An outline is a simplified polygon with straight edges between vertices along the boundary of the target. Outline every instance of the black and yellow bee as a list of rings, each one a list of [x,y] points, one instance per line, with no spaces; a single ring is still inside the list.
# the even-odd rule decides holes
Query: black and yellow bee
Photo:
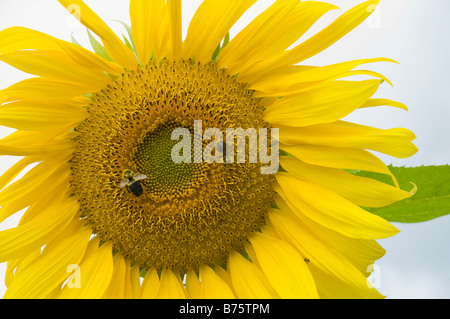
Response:
[[[138,173],[135,174],[132,170],[128,169],[122,173],[122,180],[119,185],[119,187],[123,188],[123,187],[127,186],[128,190],[132,192],[135,196],[141,196],[143,192],[143,188],[140,182],[140,181],[145,179],[148,177],[144,174]]]

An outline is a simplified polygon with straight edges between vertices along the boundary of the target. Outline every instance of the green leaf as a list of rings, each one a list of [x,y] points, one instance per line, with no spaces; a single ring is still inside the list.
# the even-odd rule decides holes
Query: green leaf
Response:
[[[88,28],[87,31],[89,38],[91,44],[93,48],[95,53],[105,59],[112,62],[113,61],[102,44],[95,39],[89,30]]]
[[[450,214],[450,165],[443,165],[441,166],[399,167],[388,166],[397,179],[402,190],[410,191],[413,187],[412,183],[417,186],[417,192],[412,197],[381,208],[366,208],[367,210],[392,222],[415,223],[431,220],[444,215]],[[358,171],[353,174],[360,176],[369,177],[383,182],[392,185],[394,184],[389,176],[380,174]]]

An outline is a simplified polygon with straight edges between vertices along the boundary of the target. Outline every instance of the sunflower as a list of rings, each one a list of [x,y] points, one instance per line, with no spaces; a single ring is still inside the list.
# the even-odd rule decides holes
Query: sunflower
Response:
[[[341,119],[356,109],[379,106],[407,107],[398,102],[372,97],[381,84],[390,80],[375,72],[355,68],[373,62],[395,62],[387,58],[362,59],[318,67],[300,63],[326,49],[365,20],[380,1],[365,1],[342,15],[321,31],[300,44],[293,46],[323,15],[337,7],[327,3],[312,1],[278,0],[230,40],[229,29],[257,0],[204,0],[190,22],[186,37],[182,39],[181,0],[130,0],[130,38],[123,41],[81,0],[58,0],[69,12],[78,9],[80,22],[102,40],[95,53],[78,45],[24,27],[11,27],[0,32],[0,60],[35,76],[0,91],[0,124],[17,130],[0,141],[0,153],[20,158],[0,179],[0,221],[25,209],[18,226],[0,232],[0,262],[7,262],[5,298],[378,298],[383,296],[367,283],[368,267],[386,253],[375,240],[392,236],[398,232],[389,222],[367,211],[362,207],[379,207],[412,196],[408,191],[354,174],[350,170],[370,171],[394,176],[371,150],[403,159],[415,153],[414,134],[404,128],[380,129],[351,123]],[[204,127],[229,128],[279,129],[280,166],[276,174],[260,174],[261,163],[173,163],[170,153],[176,142],[170,138],[174,128],[183,127],[193,131],[195,120],[201,120]],[[23,177],[8,185],[19,173],[30,167]],[[355,81],[353,75],[366,75],[369,79]]]

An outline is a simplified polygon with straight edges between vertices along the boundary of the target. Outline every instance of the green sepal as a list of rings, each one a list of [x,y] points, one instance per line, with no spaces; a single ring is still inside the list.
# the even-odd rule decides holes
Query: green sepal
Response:
[[[113,21],[118,22],[126,29],[129,39],[127,39],[124,35],[124,39],[125,43],[135,54],[137,56],[136,46],[135,45],[132,33],[131,28],[129,25],[124,22],[120,20],[115,20]]]
[[[212,56],[212,61],[216,61],[218,58],[223,49],[224,49],[229,42],[230,40],[230,36],[229,32],[228,32],[222,41],[217,47]]]
[[[125,35],[123,35],[124,41],[126,45],[129,49],[133,50],[132,45],[128,39],[127,39]]]
[[[95,53],[103,58],[108,61],[113,62],[113,61],[102,44],[95,39],[91,32],[90,32],[88,28],[87,31],[89,38],[91,44],[93,48]]]
[[[73,34],[72,32],[71,37],[71,42],[76,45],[82,47],[82,46],[76,39]]]

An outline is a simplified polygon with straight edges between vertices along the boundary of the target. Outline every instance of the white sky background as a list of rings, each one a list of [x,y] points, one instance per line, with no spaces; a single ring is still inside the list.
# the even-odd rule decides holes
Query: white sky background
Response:
[[[322,65],[363,58],[390,57],[401,64],[379,63],[369,65],[369,69],[387,76],[394,84],[394,89],[385,83],[376,95],[405,103],[409,108],[409,112],[387,107],[359,110],[346,119],[350,121],[382,128],[403,127],[411,129],[418,136],[416,143],[420,151],[409,159],[396,159],[378,154],[386,164],[401,166],[412,166],[449,164],[450,155],[449,130],[450,109],[448,99],[450,91],[449,67],[448,60],[450,51],[449,40],[450,20],[448,16],[450,9],[450,0],[382,0],[380,6],[368,20],[329,49],[304,63],[314,65]],[[450,255],[448,247],[450,240],[450,216],[419,224],[395,224],[402,232],[395,237],[379,241],[388,252],[377,264],[379,291],[391,298],[450,298]],[[85,47],[89,44],[84,28],[66,12],[56,0],[0,0],[0,30],[13,26],[25,26],[70,41],[71,32]],[[120,25],[112,20],[120,20],[129,23],[128,0],[86,0],[87,4],[103,18],[118,33],[125,32]],[[0,90],[30,76],[0,61]],[[345,11],[363,0],[327,0],[341,8],[325,16],[304,38],[308,37]],[[271,4],[274,0],[259,0],[256,5],[245,14],[232,29],[232,37],[259,13]],[[190,19],[201,0],[183,0],[183,22],[185,34]],[[0,175],[16,160],[9,157],[0,157]],[[17,224],[18,218],[13,216],[0,225],[1,231]],[[6,266],[4,262],[0,267],[0,296],[5,290],[3,277]],[[0,127],[0,136],[5,136],[13,131]]]

